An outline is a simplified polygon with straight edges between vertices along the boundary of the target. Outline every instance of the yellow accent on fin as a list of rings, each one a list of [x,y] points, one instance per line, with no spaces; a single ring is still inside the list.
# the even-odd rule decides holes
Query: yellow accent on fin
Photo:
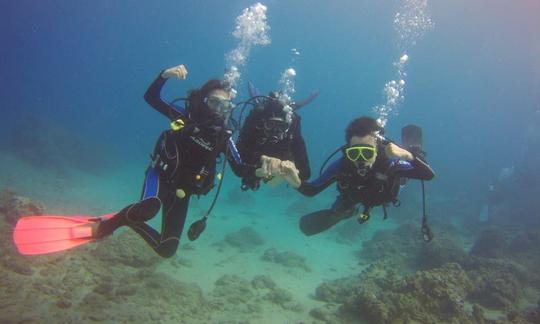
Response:
[[[196,180],[201,180],[201,175],[197,174],[195,177]]]

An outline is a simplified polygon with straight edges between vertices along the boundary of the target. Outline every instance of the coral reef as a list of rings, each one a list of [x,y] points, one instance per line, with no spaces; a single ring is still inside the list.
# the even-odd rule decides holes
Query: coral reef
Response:
[[[210,302],[213,308],[220,311],[233,312],[239,316],[246,315],[258,319],[263,312],[263,306],[266,302],[279,307],[283,310],[298,312],[303,311],[304,307],[299,303],[294,300],[292,294],[288,291],[279,287],[270,277],[262,275],[256,277],[249,281],[236,275],[224,275],[217,280],[212,294],[214,298]]]
[[[524,295],[524,290],[529,283],[529,275],[526,269],[522,266],[511,261],[480,258],[473,258],[465,265],[468,274],[474,284],[474,289],[471,293],[470,299],[484,306],[493,309],[508,309],[517,304]]]
[[[326,289],[317,289],[317,296],[331,296],[328,292],[330,285],[337,285],[329,291],[339,291],[342,306],[336,316],[347,322],[365,321],[369,323],[409,323],[413,322],[424,323],[474,323],[473,318],[465,311],[464,302],[468,293],[472,288],[472,284],[464,270],[458,264],[450,263],[438,269],[417,272],[416,274],[400,277],[388,263],[375,263],[362,272],[359,278],[355,278],[351,281],[341,280],[326,284]]]
[[[288,268],[297,268],[302,269],[307,272],[311,272],[311,267],[307,263],[305,258],[291,251],[278,252],[276,249],[272,248],[265,251],[262,257],[262,260],[279,264],[284,266]]]
[[[362,250],[359,251],[360,261],[373,262],[379,260],[390,260],[402,269],[412,271],[420,269],[428,269],[440,266],[450,262],[455,262],[460,263],[467,257],[467,253],[460,245],[459,241],[453,237],[442,232],[437,234],[434,240],[428,244],[423,241],[419,235],[419,230],[417,224],[406,223],[392,231],[377,231],[371,240],[363,242]]]
[[[94,244],[89,244],[67,252],[41,256],[25,257],[17,254],[11,239],[12,226],[7,223],[15,221],[18,216],[43,210],[27,199],[10,192],[3,192],[0,201],[0,248],[2,252],[0,260],[0,323],[41,323],[46,319],[61,323],[87,323],[91,322],[132,323],[252,323],[256,318],[265,318],[269,308],[275,312],[297,314],[305,311],[304,307],[294,299],[290,291],[281,288],[268,276],[257,276],[250,281],[234,275],[226,275],[217,280],[210,296],[205,296],[197,284],[181,282],[157,270],[161,262],[172,262],[158,257],[139,236],[129,229]],[[189,261],[179,258],[175,262],[182,266],[189,266]]]

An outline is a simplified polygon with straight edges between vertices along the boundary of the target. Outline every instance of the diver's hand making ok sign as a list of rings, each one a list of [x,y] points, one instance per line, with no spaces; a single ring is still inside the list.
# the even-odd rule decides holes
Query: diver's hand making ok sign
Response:
[[[295,165],[294,162],[290,161],[282,161],[281,166],[281,172],[280,176],[291,185],[295,189],[299,188],[301,184],[301,180],[299,176],[299,171]]]
[[[261,158],[261,168],[257,169],[256,174],[257,177],[267,177],[278,176],[282,178],[295,188],[297,188],[301,185],[301,181],[299,177],[299,171],[295,165],[292,161],[282,161],[276,158],[266,156],[262,155]]]
[[[264,178],[274,176],[278,176],[281,172],[281,165],[282,161],[279,159],[262,155],[260,161],[261,159],[261,167],[257,169],[255,173],[257,177],[262,178]]]
[[[169,68],[165,70],[161,73],[161,77],[165,78],[167,79],[172,77],[176,77],[182,80],[186,79],[188,72],[185,66],[181,64],[180,65]]]

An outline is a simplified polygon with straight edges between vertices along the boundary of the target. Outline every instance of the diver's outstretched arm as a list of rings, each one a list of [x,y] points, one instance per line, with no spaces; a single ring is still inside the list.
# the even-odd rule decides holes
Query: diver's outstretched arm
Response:
[[[299,115],[294,128],[294,135],[291,150],[294,154],[294,162],[300,173],[299,175],[302,180],[308,180],[311,176],[311,170],[308,157],[306,145],[301,131],[301,121]]]
[[[297,189],[300,193],[306,196],[314,196],[321,192],[337,180],[337,177],[342,167],[344,162],[342,158],[341,158],[330,165],[317,179],[310,181],[302,181],[300,185]]]

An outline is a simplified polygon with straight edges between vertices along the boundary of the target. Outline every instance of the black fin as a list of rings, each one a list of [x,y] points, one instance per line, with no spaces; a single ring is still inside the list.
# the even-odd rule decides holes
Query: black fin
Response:
[[[299,224],[301,230],[305,235],[309,236],[317,234],[326,230],[330,228],[342,219],[337,216],[334,211],[330,209],[322,210],[308,214],[302,217]]]

